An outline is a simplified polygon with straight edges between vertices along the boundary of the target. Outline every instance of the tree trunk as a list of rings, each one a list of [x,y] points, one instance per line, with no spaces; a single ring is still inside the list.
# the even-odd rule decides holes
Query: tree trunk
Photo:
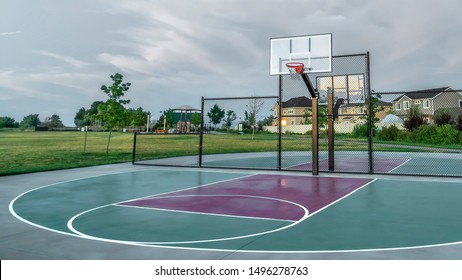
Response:
[[[112,129],[110,129],[109,132],[108,140],[106,150],[106,154],[108,155],[109,148],[111,137]]]

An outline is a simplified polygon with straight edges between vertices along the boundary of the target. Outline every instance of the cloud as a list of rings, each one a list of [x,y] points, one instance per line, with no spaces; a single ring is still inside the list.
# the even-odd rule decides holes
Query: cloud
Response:
[[[6,32],[0,33],[0,36],[5,36],[16,35],[21,33],[21,31],[15,31],[11,32]]]
[[[140,106],[153,112],[189,103],[197,107],[201,96],[212,97],[263,95],[277,95],[277,77],[269,77],[269,39],[277,37],[325,33],[333,33],[333,55],[363,53],[370,50],[372,85],[376,91],[402,90],[444,86],[462,87],[459,77],[462,73],[462,37],[458,36],[462,21],[458,14],[462,7],[460,0],[449,0],[436,3],[430,0],[412,1],[379,0],[375,1],[357,0],[344,1],[332,0],[270,0],[266,1],[226,0],[165,1],[155,0],[83,0],[76,4],[44,0],[39,3],[17,0],[5,19],[7,30],[1,31],[2,49],[0,56],[0,98],[14,101],[16,96],[22,97],[21,109],[27,115],[37,103],[22,100],[40,100],[44,111],[49,112],[56,107],[66,112],[71,121],[74,110],[103,98],[99,89],[100,85],[110,83],[109,75],[120,71],[132,85],[127,97],[132,100],[131,106]],[[2,112],[7,105],[3,101],[0,106]],[[73,101],[62,101],[71,97]]]
[[[35,50],[34,53],[45,56],[53,58],[60,61],[64,62],[77,68],[82,68],[87,66],[90,64],[85,62],[71,57],[58,54],[43,50]]]

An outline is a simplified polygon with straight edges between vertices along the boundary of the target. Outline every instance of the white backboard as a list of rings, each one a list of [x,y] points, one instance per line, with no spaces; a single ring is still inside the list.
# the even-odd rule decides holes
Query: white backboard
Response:
[[[286,63],[291,62],[300,62],[304,63],[304,73],[313,73],[332,72],[332,34],[321,34],[319,35],[312,35],[291,37],[279,38],[274,38],[270,40],[270,75],[280,75],[291,74],[286,66]]]

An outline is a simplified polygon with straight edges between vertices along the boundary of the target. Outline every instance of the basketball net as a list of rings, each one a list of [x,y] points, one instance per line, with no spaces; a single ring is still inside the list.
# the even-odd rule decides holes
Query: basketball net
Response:
[[[293,79],[300,79],[300,76],[303,72],[304,68],[304,64],[300,62],[288,62],[287,64],[286,62],[286,67],[287,67],[290,73],[290,77]]]

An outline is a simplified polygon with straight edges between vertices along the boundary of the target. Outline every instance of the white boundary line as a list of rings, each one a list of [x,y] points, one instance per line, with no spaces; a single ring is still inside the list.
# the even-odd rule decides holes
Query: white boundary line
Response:
[[[223,238],[212,239],[204,240],[180,241],[158,242],[154,241],[146,242],[131,241],[115,240],[116,241],[120,241],[132,243],[147,244],[186,244],[203,243],[212,242],[233,240],[263,235],[287,229],[294,226],[298,224],[307,218],[309,214],[308,209],[299,204],[290,201],[279,199],[267,197],[252,196],[244,195],[227,195],[234,197],[246,197],[264,199],[279,201],[295,205],[303,209],[305,213],[301,219],[297,221],[289,221],[293,223],[273,230],[271,230],[257,233],[238,236]],[[112,204],[110,204],[85,211],[74,216],[68,221],[67,225],[70,230],[78,235],[86,238],[96,240],[107,241],[109,240],[105,238],[101,238],[85,234],[77,230],[73,226],[73,222],[79,217],[83,215],[102,208],[109,206],[115,206]],[[241,218],[240,216],[222,215],[223,216]],[[226,196],[224,195],[216,195],[219,196]],[[284,222],[288,222],[286,219]],[[108,239],[113,241],[113,239]]]
[[[75,179],[61,181],[54,183],[41,186],[34,188],[23,193],[15,197],[9,204],[8,208],[12,216],[25,223],[34,226],[51,232],[63,234],[71,236],[75,236],[75,234],[58,230],[53,229],[37,224],[25,219],[16,213],[13,208],[16,201],[20,198],[27,194],[44,188],[57,186],[57,185],[79,181],[88,179],[92,179],[100,177],[116,175],[120,175],[129,173],[133,173],[155,171],[171,171],[171,169],[165,168],[157,168],[155,169],[151,169],[135,170],[127,172],[125,171],[113,172],[105,174],[83,177]],[[259,173],[251,174],[239,172],[235,173],[230,172],[229,174],[246,174],[245,176],[214,182],[207,184],[184,189],[187,190],[220,182],[224,182],[228,180],[233,180],[237,178],[243,178],[256,175]],[[199,172],[212,173],[223,173],[218,170],[209,170],[205,171],[199,171]],[[162,195],[170,193],[177,192],[177,191],[168,192],[159,194],[157,195]],[[197,170],[183,170],[189,172],[198,172]],[[152,197],[148,196],[146,197]]]
[[[172,209],[151,207],[145,206],[127,205],[123,205],[116,203],[111,205],[117,207],[136,208],[150,210],[150,209],[155,210],[169,212],[173,212],[193,214],[203,215],[218,216],[237,218],[250,219],[254,219],[269,220],[287,222],[296,222],[297,220],[280,219],[272,218],[268,218],[253,216],[246,216],[234,215],[211,213],[205,212],[191,211]],[[279,199],[267,197],[247,195],[227,195],[223,194],[201,195],[196,195],[183,195],[171,196],[153,197],[152,199],[176,198],[181,197],[247,197],[252,198],[274,200],[278,200],[291,203],[292,202]]]
[[[401,167],[402,166],[403,166],[409,162],[409,161],[413,159],[414,158],[409,158],[402,163],[397,166],[386,173],[391,173],[395,170]]]
[[[180,250],[208,251],[221,252],[250,253],[273,253],[278,254],[291,253],[295,254],[314,253],[320,253],[324,254],[331,253],[343,253],[370,252],[387,251],[408,250],[433,248],[456,245],[461,245],[462,241],[416,246],[385,248],[364,249],[346,250],[316,250],[294,251],[249,250],[224,249],[202,248],[195,248],[176,246],[160,245],[133,243],[111,240],[103,240],[107,242],[145,247],[164,248]],[[51,229],[38,224],[33,223],[16,214],[13,208],[13,205],[16,200],[28,193],[43,188],[53,186],[64,183],[100,177],[120,174],[152,171],[152,169],[144,169],[142,170],[137,170],[126,172],[123,171],[99,175],[84,177],[76,179],[62,181],[38,187],[21,194],[12,200],[9,205],[10,213],[19,220],[23,221],[23,222],[48,231],[75,237],[80,237],[85,238],[85,237],[62,231]],[[203,170],[198,172],[222,173],[222,170]],[[171,169],[158,167],[154,170],[162,170],[171,171]],[[197,172],[197,170],[189,170],[185,169],[186,172]],[[293,176],[308,176],[304,174],[299,175],[294,173]],[[238,171],[237,173],[229,172],[231,174],[245,174]],[[312,216],[319,212],[319,210],[309,215]],[[249,176],[261,174],[259,173],[255,173]],[[332,178],[339,178],[335,176]]]

